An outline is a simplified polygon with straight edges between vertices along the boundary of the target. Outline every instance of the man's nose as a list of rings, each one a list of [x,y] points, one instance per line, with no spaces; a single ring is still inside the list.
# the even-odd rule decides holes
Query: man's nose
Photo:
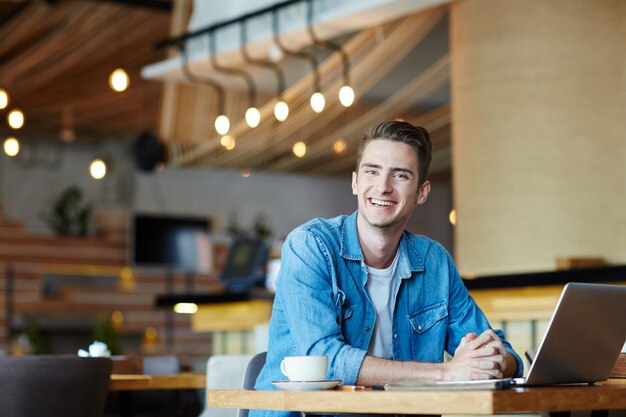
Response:
[[[391,178],[386,175],[382,175],[378,177],[377,186],[377,190],[382,193],[388,193],[392,191],[393,189],[391,183]]]

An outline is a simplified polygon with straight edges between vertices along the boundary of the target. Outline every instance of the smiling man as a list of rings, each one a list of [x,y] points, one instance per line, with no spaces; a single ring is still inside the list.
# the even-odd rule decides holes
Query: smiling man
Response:
[[[291,232],[283,245],[282,261],[270,325],[270,340],[266,364],[257,380],[256,389],[272,389],[271,381],[285,379],[280,370],[280,362],[286,356],[327,355],[329,360],[327,379],[339,379],[344,384],[375,385],[409,380],[429,382],[451,380],[487,379],[522,375],[522,361],[499,331],[494,331],[463,285],[450,256],[442,246],[429,238],[406,231],[405,227],[414,208],[426,202],[430,191],[428,172],[431,156],[431,142],[427,130],[402,122],[391,121],[379,124],[363,139],[358,154],[356,170],[352,175],[352,190],[358,201],[358,210],[351,215],[327,219],[314,219]],[[252,415],[276,415],[276,412],[252,411]],[[453,358],[443,363],[446,350]]]

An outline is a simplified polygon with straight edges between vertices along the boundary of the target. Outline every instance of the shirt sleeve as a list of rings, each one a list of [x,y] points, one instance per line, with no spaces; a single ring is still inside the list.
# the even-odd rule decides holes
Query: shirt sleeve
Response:
[[[329,362],[328,379],[341,379],[344,384],[355,384],[365,355],[366,351],[350,346],[345,342],[341,329],[341,297],[337,296],[340,290],[336,288],[336,262],[324,241],[312,232],[307,230],[297,229],[288,236],[283,246],[281,267],[277,281],[277,298],[280,303],[292,340],[294,348],[293,355],[327,355]]]
[[[450,274],[450,319],[446,344],[446,351],[452,356],[460,343],[461,338],[467,334],[472,332],[480,334],[491,327],[485,315],[469,294],[450,258],[448,262]],[[513,356],[517,363],[517,370],[516,377],[521,377],[523,373],[523,361],[506,339],[503,331],[495,328],[494,331],[501,340],[507,352]]]

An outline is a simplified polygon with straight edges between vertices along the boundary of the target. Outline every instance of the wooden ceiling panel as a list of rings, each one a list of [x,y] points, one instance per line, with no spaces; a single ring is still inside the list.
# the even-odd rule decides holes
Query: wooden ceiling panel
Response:
[[[358,101],[347,110],[337,103],[336,94],[342,84],[342,62],[338,54],[329,55],[319,68],[327,104],[323,114],[313,114],[308,103],[313,78],[310,74],[292,84],[283,95],[290,106],[290,118],[282,124],[272,118],[274,97],[259,92],[256,102],[262,113],[262,124],[255,129],[248,128],[242,119],[249,102],[246,90],[228,90],[226,96],[226,111],[231,118],[231,131],[238,143],[233,151],[225,151],[213,129],[213,120],[217,114],[216,92],[205,85],[187,83],[166,87],[162,82],[142,80],[139,73],[142,67],[165,59],[166,51],[154,49],[157,43],[169,37],[172,12],[132,5],[142,1],[59,1],[53,2],[33,1],[0,3],[0,86],[9,92],[11,99],[10,108],[18,107],[25,113],[25,127],[14,133],[6,124],[5,116],[9,109],[0,111],[0,139],[12,132],[25,139],[60,139],[62,129],[71,128],[78,142],[104,138],[134,139],[144,130],[160,131],[170,150],[170,164],[325,174],[342,174],[352,169],[357,144],[364,131],[377,121],[393,117],[404,117],[410,121],[417,100],[448,80],[449,64],[446,56],[422,73],[416,73],[413,82],[404,85],[382,103]],[[445,17],[446,8],[433,8],[379,27],[366,29],[342,43],[351,61],[351,82],[360,98],[385,76]],[[129,89],[122,93],[113,92],[108,85],[108,75],[119,66],[126,69],[131,79]],[[449,132],[449,109],[443,108],[419,119],[431,128]],[[298,140],[306,141],[308,148],[306,158],[298,159],[291,153],[291,145]],[[331,146],[340,137],[347,142],[347,151],[337,156]],[[444,142],[450,133],[443,133]]]
[[[69,119],[77,141],[105,137],[134,138],[144,129],[157,130],[163,87],[161,83],[142,80],[139,73],[143,66],[164,58],[165,52],[156,50],[154,45],[169,36],[170,12],[128,5],[86,1],[82,2],[56,2],[52,4],[43,2],[15,3],[12,8],[5,4],[0,9],[0,78],[0,86],[10,94],[10,108],[18,107],[25,113],[25,127],[16,132],[11,131],[4,120],[0,121],[0,134],[14,133],[23,138],[56,138]],[[108,85],[108,77],[112,70],[120,66],[126,69],[131,79],[129,89],[122,93],[113,92]],[[0,112],[1,119],[9,109]]]

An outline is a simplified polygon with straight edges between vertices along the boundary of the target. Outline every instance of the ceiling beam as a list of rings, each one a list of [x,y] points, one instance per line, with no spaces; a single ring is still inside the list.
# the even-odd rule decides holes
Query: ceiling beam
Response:
[[[168,13],[172,12],[173,4],[172,0],[95,0],[104,3],[108,3],[119,4],[132,7],[149,9]]]

